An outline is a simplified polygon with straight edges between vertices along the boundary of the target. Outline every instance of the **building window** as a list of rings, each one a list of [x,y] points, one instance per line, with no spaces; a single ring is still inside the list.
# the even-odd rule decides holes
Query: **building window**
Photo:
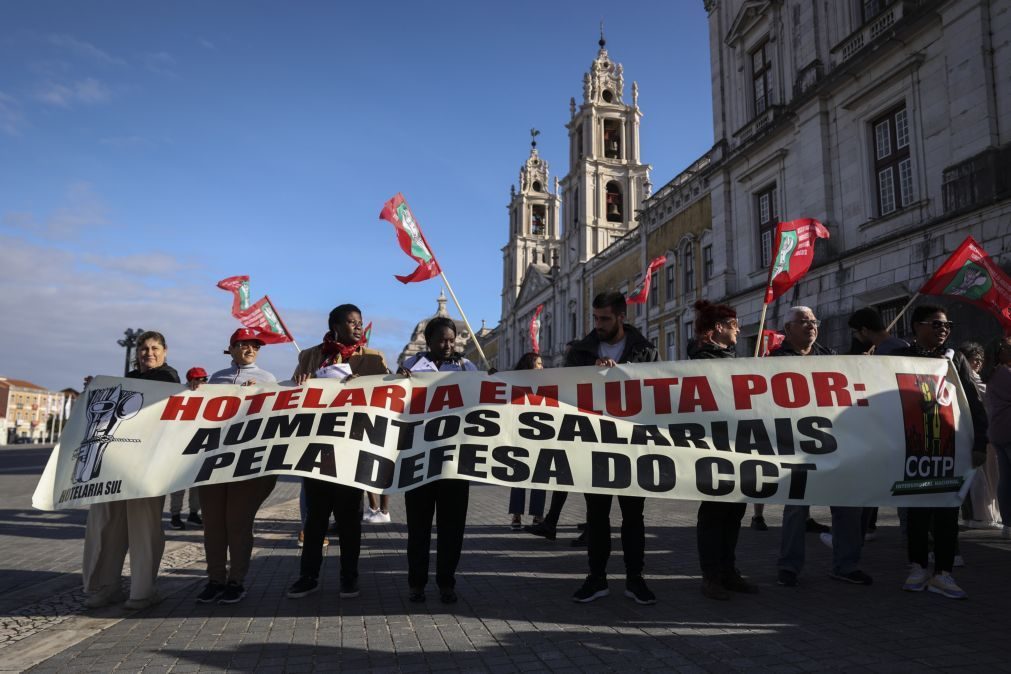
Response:
[[[531,224],[532,234],[536,236],[541,236],[545,234],[546,230],[546,209],[544,205],[532,205]]]
[[[910,138],[908,116],[905,105],[886,114],[872,123],[872,133],[874,156],[874,171],[879,215],[884,216],[909,205],[913,200],[913,175],[909,148]]]
[[[678,360],[676,345],[676,331],[673,325],[667,328],[665,333],[666,347],[666,360]]]
[[[879,14],[889,5],[894,1],[892,0],[862,0],[861,4],[862,16],[862,22],[865,23]]]
[[[771,45],[766,41],[751,53],[753,89],[754,116],[758,116],[765,112],[771,103],[772,83]]]
[[[693,323],[687,321],[683,326],[683,357],[688,358],[687,350],[688,346],[691,342],[694,336],[694,332]]]
[[[706,282],[710,281],[714,275],[714,264],[712,252],[712,245],[707,245],[702,248],[703,258],[703,280]]]
[[[777,196],[776,185],[772,186],[756,194],[756,207],[759,238],[760,262],[760,267],[765,268],[770,266],[773,253],[773,240],[778,219]]]
[[[615,119],[605,119],[603,127],[604,151],[605,158],[614,159],[620,158],[621,151],[620,144],[621,134],[620,121]]]
[[[690,293],[694,292],[695,286],[694,263],[693,247],[690,243],[685,249],[683,253],[683,287],[686,295]]]
[[[570,340],[578,339],[579,335],[577,333],[577,317],[575,312],[570,313]]]
[[[620,185],[615,181],[609,181],[606,186],[606,220],[609,222],[623,222],[623,203]]]
[[[670,302],[675,298],[675,272],[674,265],[670,264],[665,267],[665,301]]]
[[[657,271],[652,271],[650,279],[651,288],[649,300],[651,308],[655,308],[659,306],[659,300],[660,292],[658,284],[659,282],[658,277],[659,275]]]
[[[879,313],[885,326],[889,326],[899,313],[906,305],[909,299],[908,297],[904,297],[880,304],[874,307]],[[893,335],[903,338],[910,334],[908,320],[911,313],[908,312],[903,314],[896,323],[893,329]]]

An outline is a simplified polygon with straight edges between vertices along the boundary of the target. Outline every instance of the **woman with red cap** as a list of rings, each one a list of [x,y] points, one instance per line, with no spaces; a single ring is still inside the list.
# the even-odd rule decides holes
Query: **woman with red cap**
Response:
[[[253,525],[256,513],[276,485],[277,475],[268,475],[247,480],[199,486],[199,494],[204,513],[204,544],[207,563],[208,584],[196,599],[198,603],[216,602],[223,604],[237,603],[245,597],[244,580],[248,570],[254,542]],[[211,374],[208,384],[249,385],[276,383],[275,376],[255,365],[258,353],[264,342],[253,329],[241,328],[232,333],[229,349],[223,352],[232,356],[232,366]],[[189,387],[194,390],[201,385],[194,380]]]

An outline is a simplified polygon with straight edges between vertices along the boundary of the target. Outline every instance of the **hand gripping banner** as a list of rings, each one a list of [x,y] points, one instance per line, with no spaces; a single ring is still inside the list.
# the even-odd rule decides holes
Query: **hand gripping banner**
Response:
[[[607,369],[575,368],[497,373],[415,373],[412,377],[374,376],[349,381],[311,380],[303,387],[206,385],[193,392],[178,385],[109,377],[96,377],[76,405],[33,496],[34,507],[49,510],[114,500],[159,495],[194,486],[249,479],[270,473],[308,476],[385,493],[401,492],[440,478],[459,478],[507,486],[696,500],[862,506],[956,506],[971,483],[972,426],[957,377],[945,359],[843,356],[633,364]]]

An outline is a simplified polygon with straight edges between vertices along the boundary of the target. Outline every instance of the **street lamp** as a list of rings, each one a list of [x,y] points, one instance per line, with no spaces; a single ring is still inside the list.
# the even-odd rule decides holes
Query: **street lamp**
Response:
[[[137,339],[144,331],[140,329],[134,330],[128,329],[124,331],[125,339],[116,340],[119,346],[126,348],[124,375],[128,374],[131,368],[131,352],[137,345]]]

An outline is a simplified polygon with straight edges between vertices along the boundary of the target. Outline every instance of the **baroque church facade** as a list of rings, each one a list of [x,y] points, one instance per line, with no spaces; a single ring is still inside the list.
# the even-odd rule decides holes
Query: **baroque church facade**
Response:
[[[559,365],[565,344],[586,334],[594,287],[586,264],[636,229],[636,214],[650,190],[650,166],[642,163],[640,156],[639,131],[642,114],[638,106],[638,85],[633,82],[631,102],[626,102],[623,67],[610,58],[602,35],[597,54],[583,80],[582,103],[570,98],[570,119],[567,125],[569,141],[569,172],[564,178],[551,180],[548,162],[540,156],[534,139],[529,155],[519,173],[519,185],[511,187],[509,207],[509,241],[503,248],[503,284],[501,320],[495,335],[499,367],[508,368],[530,349],[530,322],[537,307],[542,305],[540,350],[545,358]]]

